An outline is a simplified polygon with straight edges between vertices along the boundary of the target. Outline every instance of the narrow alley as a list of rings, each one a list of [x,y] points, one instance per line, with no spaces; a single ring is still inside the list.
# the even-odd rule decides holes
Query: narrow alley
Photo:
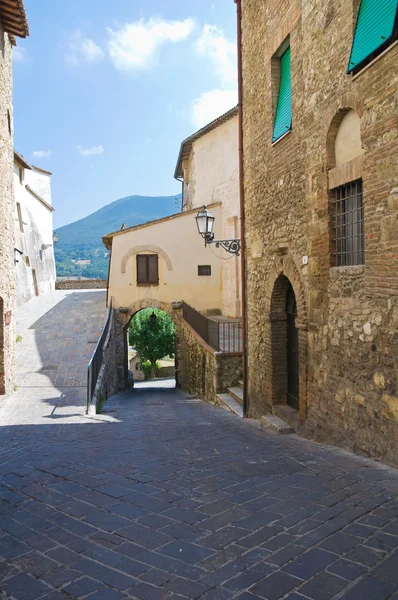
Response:
[[[1,439],[0,470],[0,571],[2,599],[31,600],[87,599],[94,600],[203,598],[207,600],[235,598],[242,600],[312,599],[379,600],[398,597],[398,471],[360,457],[297,437],[260,432],[256,421],[240,420],[227,412],[160,383],[158,388],[138,384],[132,392],[121,394],[106,402],[103,414],[89,417],[84,414],[84,370],[91,338],[98,334],[103,316],[98,292],[65,294],[58,303],[49,295],[40,316],[29,306],[29,315],[19,321],[22,338],[19,354],[18,391],[2,404],[0,411]]]

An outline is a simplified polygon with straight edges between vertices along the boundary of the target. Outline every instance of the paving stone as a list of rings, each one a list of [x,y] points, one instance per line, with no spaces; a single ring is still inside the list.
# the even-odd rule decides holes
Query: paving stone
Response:
[[[93,515],[89,516],[84,520],[87,522],[106,531],[113,532],[123,527],[128,525],[129,521],[126,519],[118,515],[110,513],[104,510],[96,513]]]
[[[214,554],[214,552],[208,549],[198,545],[183,541],[174,541],[158,549],[158,552],[165,555],[188,563],[194,565]]]
[[[302,547],[293,544],[289,544],[278,551],[273,553],[267,558],[267,562],[275,565],[282,566],[297,556],[301,554],[305,551]]]
[[[46,556],[36,551],[23,555],[13,560],[14,564],[18,566],[23,570],[36,577],[39,577],[44,574],[53,571],[58,568],[58,563]]]
[[[88,577],[82,577],[74,581],[68,585],[63,588],[70,596],[75,597],[85,596],[101,588],[103,584],[95,580]]]
[[[300,588],[300,593],[314,600],[331,600],[349,584],[348,582],[330,573],[324,571],[316,575],[309,581],[305,585]]]
[[[250,548],[258,546],[265,543],[270,539],[275,537],[283,531],[283,527],[270,525],[263,527],[252,533],[244,537],[239,540],[240,545]]]
[[[206,537],[203,537],[203,530],[202,533],[202,538],[200,544],[210,549],[218,550],[227,546],[232,542],[236,542],[241,539],[247,536],[247,530],[238,527],[232,526],[226,526],[221,529],[215,533],[207,535]]]
[[[362,579],[349,590],[341,596],[340,595],[341,600],[387,600],[397,588],[395,584],[372,577],[367,577]]]
[[[139,517],[143,516],[149,512],[142,508],[136,506],[132,504],[125,502],[121,502],[116,504],[112,504],[106,507],[109,512],[118,515],[127,519],[135,519]]]
[[[105,548],[99,547],[93,547],[84,552],[84,556],[88,557],[105,565],[111,566],[120,571],[127,573],[131,576],[136,577],[147,571],[149,567],[143,563],[127,557],[121,554]]]
[[[360,539],[356,537],[340,532],[333,535],[320,545],[321,548],[338,554],[343,554],[347,552],[354,547],[360,543]]]
[[[80,573],[71,569],[67,568],[63,568],[46,574],[41,577],[42,580],[50,585],[55,588],[57,588],[71,582],[80,577]]]
[[[73,568],[81,573],[99,581],[104,584],[115,588],[119,590],[125,590],[132,586],[133,581],[131,577],[124,575],[117,571],[100,564],[87,559],[81,559],[80,561],[74,564]]]
[[[4,535],[0,540],[0,556],[6,559],[12,559],[25,554],[31,552],[31,548],[25,543],[20,541],[9,535]]]
[[[294,536],[287,534],[283,533],[265,542],[262,546],[272,552],[274,552],[284,547],[289,544],[293,543],[297,540]]]
[[[9,579],[2,583],[2,591],[11,596],[17,600],[36,600],[51,590],[46,584],[25,573],[21,573]]]
[[[179,577],[177,577],[166,583],[163,587],[166,589],[194,600],[205,593],[208,590],[210,586],[207,586],[196,581],[192,581]]]
[[[119,600],[125,599],[129,598],[124,594],[113,589],[108,588],[104,588],[100,590],[88,596],[87,596],[85,600]]]
[[[376,533],[372,536],[366,540],[365,545],[380,550],[386,551],[388,552],[398,547],[398,536],[388,534],[380,531]]]
[[[200,540],[205,539],[206,532],[194,526],[179,522],[172,522],[172,524],[166,526],[160,529],[160,532],[170,536],[174,538],[179,539],[186,541],[194,542]],[[201,545],[205,545],[201,540]]]
[[[374,532],[374,529],[370,527],[365,525],[361,525],[357,523],[351,523],[351,524],[344,528],[344,533],[345,533],[356,536],[360,538],[367,538],[371,536]]]
[[[164,545],[171,541],[172,537],[145,527],[136,523],[130,525],[117,530],[118,535],[149,549],[154,549]]]
[[[247,552],[247,548],[245,548],[235,544],[231,544],[226,548],[213,554],[208,558],[200,562],[199,566],[209,571],[212,571],[220,567],[234,559],[239,556]]]
[[[284,571],[302,579],[309,579],[318,572],[322,570],[332,563],[335,562],[338,557],[334,554],[325,551],[319,548],[314,548],[299,556],[283,568]]]
[[[278,600],[294,588],[300,584],[300,580],[285,573],[279,571],[253,585],[248,591],[258,597],[265,598],[268,600]]]
[[[173,520],[161,515],[154,513],[150,513],[137,519],[137,523],[156,530],[166,527],[167,525],[174,524]]]
[[[170,596],[167,590],[157,587],[151,585],[146,583],[140,583],[129,590],[129,594],[138,599],[143,600],[165,600]],[[109,599],[104,597],[104,600],[108,600]]]
[[[143,581],[157,586],[161,586],[168,581],[174,578],[174,575],[166,571],[154,568],[151,568],[140,576],[139,579]]]
[[[388,558],[376,567],[372,573],[372,575],[381,579],[386,580],[398,585],[398,551],[396,551]]]
[[[328,567],[328,571],[333,573],[350,581],[353,581],[362,575],[367,572],[367,567],[358,564],[348,560],[340,559]]]
[[[272,566],[263,562],[257,564],[225,582],[224,586],[230,589],[238,591],[244,590],[250,587],[255,583],[260,580],[264,578],[275,570],[275,567]]]
[[[380,562],[385,555],[385,553],[376,551],[374,549],[367,547],[363,545],[358,545],[346,554],[345,558],[352,561],[362,564],[366,566],[371,567]]]

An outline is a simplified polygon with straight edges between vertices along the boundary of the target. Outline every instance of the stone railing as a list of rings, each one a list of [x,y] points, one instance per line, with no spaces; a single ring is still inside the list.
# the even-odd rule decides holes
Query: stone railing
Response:
[[[85,289],[107,289],[107,280],[99,279],[84,279],[74,280],[57,280],[55,286],[55,290],[62,290]]]

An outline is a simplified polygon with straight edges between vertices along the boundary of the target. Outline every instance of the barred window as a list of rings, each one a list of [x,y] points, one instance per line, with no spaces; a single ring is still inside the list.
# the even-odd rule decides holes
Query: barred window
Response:
[[[335,196],[332,209],[333,227],[333,240],[335,260],[335,266],[363,265],[365,261],[364,242],[364,222],[363,199],[362,180],[358,180],[339,187],[334,190]]]
[[[151,255],[137,255],[137,285],[158,285],[159,281],[158,272],[158,254],[153,254]]]
[[[198,265],[198,276],[211,276],[211,265]]]

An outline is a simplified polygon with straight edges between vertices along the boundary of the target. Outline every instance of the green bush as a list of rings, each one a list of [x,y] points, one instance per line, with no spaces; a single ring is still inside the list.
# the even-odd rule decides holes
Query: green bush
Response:
[[[141,365],[145,380],[150,380],[151,376],[151,363],[148,359],[148,361],[144,361]],[[161,365],[159,361],[158,360],[156,363],[156,377],[158,374],[160,367],[161,369]]]

